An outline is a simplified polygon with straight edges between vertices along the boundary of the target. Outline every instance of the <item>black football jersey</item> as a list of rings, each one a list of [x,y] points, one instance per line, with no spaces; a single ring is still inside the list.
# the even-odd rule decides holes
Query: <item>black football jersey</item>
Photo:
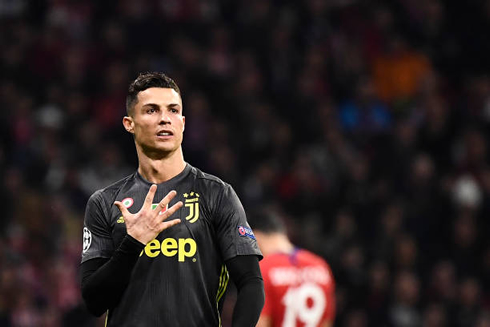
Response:
[[[184,206],[168,219],[180,218],[182,223],[165,230],[145,246],[133,270],[129,284],[117,306],[108,312],[107,326],[220,326],[220,306],[229,279],[225,261],[239,255],[258,255],[261,259],[261,254],[252,231],[248,224],[244,210],[236,194],[231,186],[217,178],[187,164],[185,169],[178,175],[166,182],[159,184],[153,202],[155,207],[170,190],[177,190],[177,195],[168,206],[182,200]],[[88,201],[84,223],[82,262],[95,258],[110,258],[126,234],[126,226],[120,210],[112,203],[120,200],[132,214],[140,211],[151,184],[137,172],[135,173],[93,194]]]

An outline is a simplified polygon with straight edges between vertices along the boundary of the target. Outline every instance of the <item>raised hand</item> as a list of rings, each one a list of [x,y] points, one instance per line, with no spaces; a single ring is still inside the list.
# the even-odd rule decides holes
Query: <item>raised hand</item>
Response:
[[[157,189],[157,185],[153,184],[150,188],[140,211],[135,214],[131,214],[123,204],[119,201],[114,202],[121,212],[124,218],[128,234],[140,242],[146,244],[155,238],[160,232],[181,222],[180,219],[166,220],[179,209],[184,205],[181,200],[166,210],[163,214],[159,214],[161,210],[165,208],[172,199],[176,196],[177,192],[173,190],[168,193],[158,204],[155,209],[151,209],[155,193]]]

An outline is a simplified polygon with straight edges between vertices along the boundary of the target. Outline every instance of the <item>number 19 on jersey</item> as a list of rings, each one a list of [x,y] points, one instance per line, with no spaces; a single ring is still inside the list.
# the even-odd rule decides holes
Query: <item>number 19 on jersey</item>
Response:
[[[321,287],[314,283],[305,283],[301,285],[289,287],[282,299],[285,309],[284,317],[282,327],[296,327],[298,321],[302,323],[307,327],[314,327],[318,326],[326,309],[327,301],[325,294]]]

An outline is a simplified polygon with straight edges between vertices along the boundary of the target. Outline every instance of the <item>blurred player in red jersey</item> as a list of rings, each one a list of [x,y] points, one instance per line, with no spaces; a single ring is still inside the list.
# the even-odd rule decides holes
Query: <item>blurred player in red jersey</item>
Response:
[[[330,268],[324,259],[306,250],[295,247],[290,241],[286,233],[286,227],[277,212],[264,210],[251,215],[249,219],[264,258],[260,263],[261,272],[264,280],[266,299],[257,327],[333,327],[335,312],[335,284]]]

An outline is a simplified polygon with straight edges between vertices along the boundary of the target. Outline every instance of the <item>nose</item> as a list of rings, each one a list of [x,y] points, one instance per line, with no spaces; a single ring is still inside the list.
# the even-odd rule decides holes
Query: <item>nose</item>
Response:
[[[162,112],[160,119],[160,124],[164,125],[166,124],[170,124],[171,122],[170,117],[168,113],[169,112],[163,111]]]

